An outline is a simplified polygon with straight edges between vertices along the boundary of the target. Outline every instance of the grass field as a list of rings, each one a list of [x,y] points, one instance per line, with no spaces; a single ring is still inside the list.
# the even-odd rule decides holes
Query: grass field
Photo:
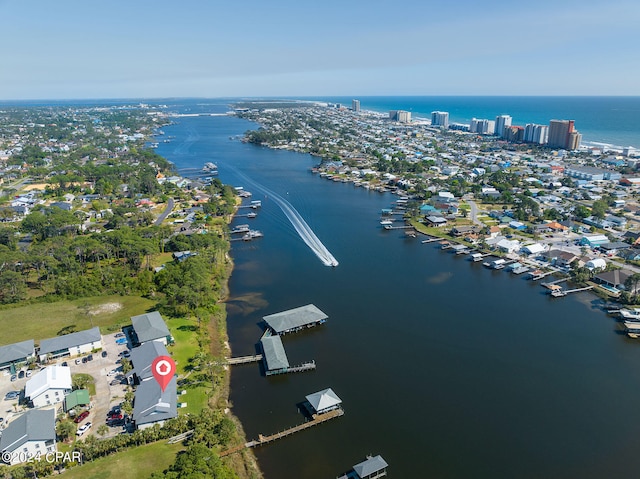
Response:
[[[37,344],[41,339],[55,337],[66,328],[71,328],[75,331],[85,330],[95,326],[99,326],[103,334],[117,330],[120,326],[130,323],[130,316],[141,314],[154,309],[155,301],[138,297],[113,295],[50,303],[40,303],[0,309],[0,330],[3,334],[0,338],[0,346],[34,338]]]
[[[81,466],[68,469],[64,473],[65,479],[110,479],[127,477],[132,478],[148,478],[152,472],[164,470],[175,461],[176,454],[184,447],[180,444],[168,445],[165,440],[133,448],[107,457],[101,458]]]
[[[184,318],[172,318],[166,321],[175,342],[176,343],[168,348],[176,362],[176,369],[179,376],[182,377],[189,373],[188,368],[190,364],[189,360],[197,354],[199,350],[197,339],[197,324],[195,320],[191,320]],[[187,403],[187,407],[178,409],[182,413],[197,413],[207,406],[207,392],[211,389],[212,385],[208,384],[201,387],[191,387],[186,389],[187,393],[178,397],[178,402]],[[192,375],[197,373],[191,372]]]

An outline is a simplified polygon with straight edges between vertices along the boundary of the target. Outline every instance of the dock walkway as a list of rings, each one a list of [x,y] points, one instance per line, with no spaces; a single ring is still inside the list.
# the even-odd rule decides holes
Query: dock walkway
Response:
[[[227,364],[232,365],[243,364],[261,361],[263,359],[263,355],[261,354],[257,354],[259,355],[246,356],[231,358],[227,359]]]
[[[332,411],[318,415],[314,415],[311,420],[280,432],[267,436],[260,434],[257,439],[224,451],[219,454],[220,457],[224,457],[241,451],[247,448],[250,448],[266,444],[288,436],[330,420],[344,415],[344,411],[341,409],[336,409]]]

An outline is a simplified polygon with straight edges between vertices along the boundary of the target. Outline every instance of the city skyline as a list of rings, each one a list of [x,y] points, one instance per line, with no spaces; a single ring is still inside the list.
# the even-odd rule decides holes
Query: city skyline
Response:
[[[406,1],[397,7],[385,1],[339,3],[334,0],[312,5],[283,0],[266,4],[252,0],[237,5],[212,3],[196,0],[180,5],[165,0],[130,2],[87,3],[76,0],[63,0],[59,2],[0,0],[0,15],[4,20],[0,38],[5,46],[0,73],[0,100],[47,99],[277,96],[472,95],[563,95],[592,96],[607,95],[640,96],[640,86],[635,79],[640,73],[635,47],[640,41],[636,26],[640,17],[640,4],[626,0],[569,0],[560,4],[546,0],[539,1],[533,16],[528,5],[499,0],[486,4],[462,0],[455,3]]]

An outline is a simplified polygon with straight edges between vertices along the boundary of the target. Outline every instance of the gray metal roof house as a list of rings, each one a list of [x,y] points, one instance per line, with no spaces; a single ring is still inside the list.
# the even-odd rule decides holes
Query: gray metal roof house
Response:
[[[280,370],[287,369],[290,365],[280,336],[266,336],[261,339],[261,343],[263,351],[263,355],[265,364],[265,369],[267,373]]]
[[[135,382],[139,383],[153,377],[153,374],[151,370],[151,363],[159,356],[169,356],[169,353],[163,343],[159,341],[149,341],[131,350],[130,358],[133,368],[127,375],[127,377],[132,377],[135,375],[137,381]]]
[[[173,377],[163,393],[158,382],[154,380],[147,380],[140,383],[135,390],[134,406],[132,418],[135,424],[138,429],[144,429],[152,426],[157,423],[161,425],[167,420],[177,416],[177,387],[176,378]]]
[[[149,341],[161,341],[166,345],[171,339],[170,333],[162,317],[159,312],[153,310],[153,312],[131,317],[132,324],[136,339],[135,343],[143,344]]]
[[[265,322],[276,334],[281,335],[317,325],[325,322],[328,316],[313,304],[304,306],[262,317]]]
[[[29,340],[0,347],[0,369],[10,368],[12,364],[24,362],[33,357],[34,357],[34,339]]]
[[[51,409],[34,409],[26,412],[11,422],[3,432],[0,438],[0,451],[5,452],[14,453],[9,464],[15,464],[20,462],[24,462],[30,457],[34,457],[39,451],[43,456],[48,452],[52,452],[56,450],[55,440],[56,438],[55,425],[55,410]]]
[[[40,342],[39,356],[41,361],[46,360],[48,355],[55,358],[70,355],[77,355],[92,352],[90,351],[102,348],[101,336],[99,326],[94,328],[52,338],[44,339]]]

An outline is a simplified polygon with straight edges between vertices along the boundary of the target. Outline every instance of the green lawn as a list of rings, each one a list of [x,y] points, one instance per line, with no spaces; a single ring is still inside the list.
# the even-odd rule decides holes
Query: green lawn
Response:
[[[175,461],[176,454],[184,447],[180,444],[169,445],[164,440],[154,443],[136,447],[113,455],[98,459],[84,465],[67,469],[62,476],[66,479],[118,479],[125,477],[136,478],[148,478],[152,472],[164,470]]]
[[[130,323],[130,317],[154,309],[155,301],[139,297],[114,295],[79,299],[71,301],[62,301],[51,303],[40,303],[9,308],[0,308],[0,330],[2,334],[0,345],[5,345],[34,338],[37,344],[41,339],[54,337],[66,327],[76,331],[88,329],[94,326],[99,326],[103,334],[117,330],[122,325]]]
[[[172,318],[167,320],[167,324],[174,339],[175,344],[167,348],[176,362],[176,369],[180,378],[185,377],[189,372],[190,359],[196,355],[199,351],[197,339],[197,324],[195,320],[191,320],[184,318]],[[187,393],[178,397],[178,402],[183,403],[187,402],[187,407],[178,409],[180,413],[197,413],[207,406],[207,393],[211,388],[211,384],[207,384],[200,387],[196,387],[192,386],[186,389]],[[191,371],[190,375],[199,374],[195,371]],[[178,391],[183,390],[179,386]]]

